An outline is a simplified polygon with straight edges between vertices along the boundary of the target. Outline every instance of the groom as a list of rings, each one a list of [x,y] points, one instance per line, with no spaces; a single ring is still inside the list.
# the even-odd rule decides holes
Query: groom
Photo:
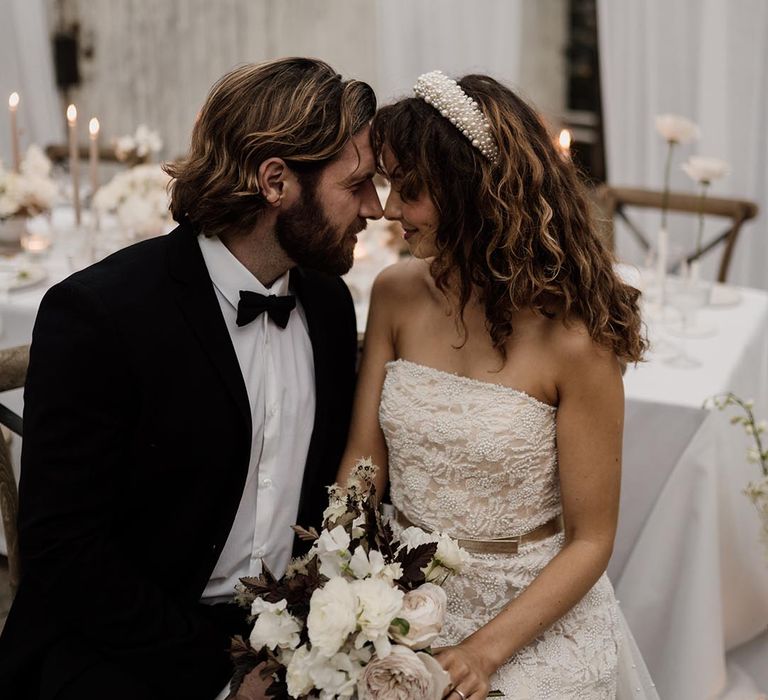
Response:
[[[319,523],[326,485],[333,480],[345,444],[355,376],[356,328],[351,296],[338,276],[350,269],[357,232],[383,213],[372,182],[375,167],[367,128],[376,106],[370,86],[343,79],[322,61],[294,58],[238,68],[216,83],[198,117],[188,157],[167,167],[174,180],[171,210],[179,225],[171,234],[126,249],[52,287],[42,302],[35,327],[25,397],[25,428],[19,515],[22,581],[0,641],[0,697],[9,699],[213,700],[232,673],[227,653],[230,635],[246,632],[244,613],[231,602],[238,578],[259,573],[262,559],[277,574],[287,565],[295,542],[289,525]]]

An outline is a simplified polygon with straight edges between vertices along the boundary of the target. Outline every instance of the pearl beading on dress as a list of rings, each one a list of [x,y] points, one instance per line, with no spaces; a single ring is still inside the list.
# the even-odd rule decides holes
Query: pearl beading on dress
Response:
[[[476,101],[467,95],[458,84],[456,80],[450,78],[439,70],[429,72],[419,76],[413,89],[415,94],[437,110],[441,115],[447,119],[493,164],[497,161],[499,152],[491,134],[490,124]]]

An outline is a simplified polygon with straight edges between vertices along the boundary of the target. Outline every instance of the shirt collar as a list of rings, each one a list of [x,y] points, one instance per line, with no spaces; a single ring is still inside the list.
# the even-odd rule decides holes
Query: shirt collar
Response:
[[[200,233],[197,239],[209,274],[214,285],[233,307],[237,309],[239,303],[241,290],[256,292],[260,294],[281,296],[289,293],[289,284],[290,270],[280,277],[267,289],[227,248],[217,236],[208,237]]]

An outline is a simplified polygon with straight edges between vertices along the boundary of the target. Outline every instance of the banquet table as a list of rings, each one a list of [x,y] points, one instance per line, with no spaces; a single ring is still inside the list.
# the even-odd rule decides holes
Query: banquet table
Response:
[[[625,376],[626,413],[620,524],[609,570],[621,606],[663,699],[756,698],[768,688],[768,553],[759,540],[760,522],[757,512],[742,491],[760,473],[758,465],[747,463],[746,452],[751,443],[741,427],[729,424],[733,413],[701,408],[708,397],[730,391],[755,402],[756,416],[768,417],[768,293],[741,288],[738,305],[700,310],[700,322],[714,326],[718,334],[709,338],[688,340],[689,353],[703,363],[698,369],[677,369],[664,364],[664,353],[651,351],[648,362],[629,367]],[[651,343],[672,345],[680,341],[669,335],[664,324],[648,321]]]
[[[648,361],[628,368],[625,377],[626,410],[620,522],[609,572],[622,608],[663,699],[686,700],[754,698],[768,689],[768,558],[758,539],[760,523],[756,512],[742,491],[749,480],[758,477],[758,468],[746,462],[747,439],[742,430],[729,424],[729,415],[702,408],[705,398],[731,390],[754,401],[757,415],[768,417],[768,293],[740,288],[741,302],[728,308],[707,308],[699,313],[702,320],[717,326],[716,336],[688,341],[690,354],[703,360],[699,369],[675,369],[665,364],[663,351],[651,351]],[[0,304],[3,327],[0,348],[29,342],[37,309],[46,289],[85,263],[74,242],[62,237],[44,261],[47,278],[37,286],[11,292]],[[367,292],[377,269],[393,261],[391,255],[372,245],[348,280],[353,290],[359,329],[365,328]],[[654,344],[675,343],[663,324],[648,320],[648,332]],[[19,413],[22,408],[22,391],[4,393],[0,400]],[[17,466],[21,440],[15,440],[12,449]],[[104,253],[114,246],[104,234]]]

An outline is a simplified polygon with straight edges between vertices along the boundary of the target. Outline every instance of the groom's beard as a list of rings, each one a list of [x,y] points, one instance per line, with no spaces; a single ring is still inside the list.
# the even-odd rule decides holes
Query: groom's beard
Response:
[[[275,230],[278,242],[290,258],[299,266],[334,275],[342,275],[349,271],[352,266],[354,258],[355,235],[366,228],[367,223],[365,219],[359,218],[343,232],[331,223],[325,214],[313,188],[304,186],[300,200],[292,208],[278,215]]]

